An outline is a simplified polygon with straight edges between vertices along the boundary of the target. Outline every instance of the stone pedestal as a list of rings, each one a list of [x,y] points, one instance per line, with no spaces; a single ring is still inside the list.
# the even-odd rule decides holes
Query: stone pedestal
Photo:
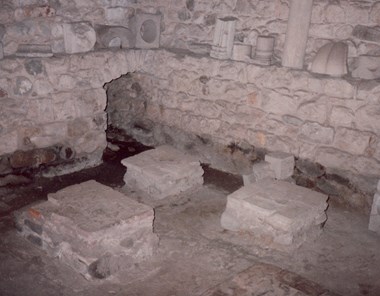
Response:
[[[377,191],[374,196],[371,210],[369,224],[368,230],[375,232],[380,235],[380,182],[379,180],[377,187]]]
[[[308,239],[313,239],[319,235],[323,224],[326,220],[327,196],[287,182],[276,180],[264,179],[260,181],[241,188],[228,196],[226,208],[221,218],[221,224],[223,228],[233,231],[248,231],[256,238],[254,242],[263,247],[284,250],[291,250],[299,247],[302,243]]]
[[[283,180],[289,178],[293,175],[294,171],[295,163],[294,156],[290,154],[282,152],[272,152],[265,155],[265,161],[269,163],[271,167],[275,174],[275,178],[281,180]]]
[[[119,192],[93,181],[90,181],[71,186],[49,195],[47,201],[16,214],[17,225],[22,235],[35,244],[47,251],[49,255],[57,257],[87,278],[104,278],[122,269],[126,269],[130,266],[151,256],[159,239],[153,233],[153,225],[154,213],[151,207],[138,203]]]
[[[202,186],[203,182],[203,170],[198,159],[192,156],[186,154],[170,146],[160,146],[158,148],[144,152],[132,157],[122,160],[122,164],[128,168],[124,178],[126,185],[131,188],[142,192],[155,199],[160,199],[180,193],[197,186]]]

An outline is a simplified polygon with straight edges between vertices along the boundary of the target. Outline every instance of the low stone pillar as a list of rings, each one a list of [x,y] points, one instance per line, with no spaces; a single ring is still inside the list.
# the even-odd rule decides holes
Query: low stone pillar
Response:
[[[303,68],[304,60],[305,53],[312,10],[313,0],[291,0],[288,21],[285,44],[282,59],[282,65],[286,67],[302,69]]]

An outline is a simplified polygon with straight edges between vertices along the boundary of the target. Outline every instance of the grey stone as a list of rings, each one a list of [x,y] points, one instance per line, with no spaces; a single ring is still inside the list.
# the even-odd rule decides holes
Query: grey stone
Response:
[[[312,177],[319,177],[325,174],[325,170],[323,166],[319,164],[312,162],[308,160],[298,159],[295,164],[296,168],[301,172],[306,175]]]
[[[117,270],[126,269],[132,265],[148,258],[152,255],[159,240],[153,232],[153,225],[154,213],[152,208],[146,205],[140,204],[113,189],[93,181],[88,181],[83,183],[67,187],[53,194],[48,194],[48,201],[33,206],[28,209],[16,213],[16,218],[21,230],[21,235],[32,241],[53,256],[57,256],[66,264],[86,277],[91,278],[91,264],[95,262],[103,262],[103,267],[107,258],[112,258],[113,265],[121,258],[130,259]],[[113,266],[107,265],[109,272],[116,271]],[[131,244],[126,247],[124,241],[131,240]]]
[[[26,77],[22,76],[17,76],[19,77],[16,77],[14,92],[17,95],[24,95],[30,93],[32,89],[33,85],[31,81]]]
[[[275,173],[270,163],[268,162],[261,162],[254,164],[252,169],[252,173],[248,175],[243,175],[243,181],[245,186],[250,184],[261,180],[267,178],[274,179],[275,177]]]
[[[83,22],[73,23],[63,24],[63,28],[64,42],[65,52],[71,54],[78,53],[87,52],[93,49],[96,41],[96,34],[94,29],[89,23]]]
[[[300,131],[299,138],[302,140],[306,140],[315,143],[327,144],[331,144],[333,142],[334,136],[334,129],[330,127],[326,127],[319,124],[315,122],[306,122],[302,127]]]
[[[294,168],[295,164],[294,156],[290,154],[282,152],[272,152],[265,155],[265,161],[269,163],[271,167],[275,174],[275,178],[281,180],[286,179],[292,176],[294,172]]]
[[[156,199],[161,199],[170,196],[175,195],[195,187],[203,185],[203,170],[198,159],[182,152],[170,146],[160,146],[158,148],[144,152],[132,157],[122,160],[122,164],[128,168],[124,178],[127,186],[143,192]]]
[[[43,243],[41,238],[35,235],[29,234],[26,238],[31,242],[36,245],[40,247],[42,247]]]
[[[3,177],[0,177],[0,187],[6,186],[9,185],[14,185],[27,184],[31,182],[32,181],[28,178],[23,176],[19,176],[10,174]]]
[[[24,222],[25,226],[29,227],[31,230],[39,235],[41,235],[43,231],[42,225],[36,223],[29,219],[25,219]]]
[[[3,45],[0,41],[0,60],[4,58],[4,50]]]
[[[130,29],[124,27],[118,26],[98,26],[95,28],[97,37],[96,46],[100,48],[108,48],[112,47],[125,48],[131,48],[135,46],[135,37]]]
[[[380,42],[380,27],[372,27],[361,25],[357,25],[354,29],[352,34],[356,37],[363,40],[376,42]]]
[[[51,46],[47,44],[20,44],[17,49],[16,53],[16,56],[21,57],[51,57],[53,54],[51,48]]]
[[[44,69],[44,68],[41,61],[39,60],[33,59],[31,60],[27,60],[24,65],[27,72],[29,74],[34,76],[42,73]]]
[[[377,184],[377,192],[380,193],[380,179]]]
[[[286,182],[277,180],[263,179],[263,180],[241,188],[228,196],[226,208],[221,218],[221,224],[223,228],[233,231],[249,231],[254,236],[258,238],[257,242],[262,243],[267,247],[284,250],[294,249],[300,246],[305,240],[314,238],[320,234],[321,226],[326,220],[325,211],[327,207],[327,196],[323,194]],[[260,236],[267,237],[270,243],[268,245],[268,240],[260,242]]]
[[[380,78],[380,56],[376,56],[364,55],[358,57],[353,60],[351,73],[352,77],[356,78],[372,80],[372,79],[376,79]]]

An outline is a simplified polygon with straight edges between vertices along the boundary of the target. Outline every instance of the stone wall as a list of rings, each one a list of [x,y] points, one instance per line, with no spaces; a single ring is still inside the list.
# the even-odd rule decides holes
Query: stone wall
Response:
[[[87,22],[93,26],[97,24],[131,27],[130,19],[139,12],[157,13],[162,15],[161,32],[161,47],[186,49],[200,53],[209,52],[215,27],[216,18],[226,16],[233,16],[237,18],[235,41],[255,45],[258,34],[268,34],[276,37],[276,54],[280,59],[284,43],[289,9],[289,0],[221,0],[217,1],[201,0],[162,0],[150,1],[128,0],[16,0],[11,1],[1,0],[0,23],[5,26],[0,31],[0,36],[4,35],[3,42],[5,55],[11,55],[16,51],[19,43],[41,43],[50,44],[56,52],[62,52],[63,40],[61,24],[75,22]],[[379,40],[373,42],[352,34],[355,27],[359,25],[373,27],[380,23],[380,1],[372,0],[358,0],[338,1],[314,0],[313,10],[308,42],[306,64],[310,61],[315,52],[324,44],[332,40],[344,40],[349,46],[349,58],[356,57],[360,55],[379,53],[380,49]]]
[[[221,146],[226,150],[232,147],[240,147],[240,151],[249,153],[255,149],[271,151],[282,151],[291,153],[301,160],[319,164],[326,168],[318,177],[326,173],[332,175],[343,176],[345,185],[349,182],[364,192],[373,192],[380,172],[380,84],[375,81],[369,81],[333,78],[277,66],[264,67],[243,62],[225,61],[185,53],[161,50],[148,52],[141,69],[120,85],[125,87],[123,92],[119,86],[117,100],[109,102],[110,114],[109,123],[125,130],[141,141],[151,145],[156,145],[168,142],[186,149],[195,150],[203,156],[203,160],[217,167],[242,173],[248,167],[240,164],[234,166],[228,165],[227,154],[218,158],[208,150],[212,142],[213,153]],[[135,110],[135,118],[128,116],[131,110]],[[364,207],[368,207],[371,200],[367,200]],[[301,170],[305,171],[305,166],[300,166]]]
[[[135,71],[143,59],[144,51],[135,51],[131,50],[115,52],[104,51],[47,58],[8,58],[0,61],[0,101],[2,105],[0,113],[0,155],[3,156],[0,174],[8,172],[10,166],[14,168],[37,166],[41,164],[58,161],[57,157],[52,156],[47,160],[36,161],[36,152],[42,148],[46,148],[59,154],[62,160],[82,160],[83,164],[76,164],[75,169],[100,163],[103,150],[106,146],[105,130],[107,125],[107,116],[105,110],[107,102],[106,92],[103,88],[104,83],[119,77],[123,74]],[[62,147],[71,151],[69,157],[61,153]],[[18,154],[14,151],[32,151],[28,154]]]
[[[113,103],[109,95],[108,109],[111,123],[127,129],[143,142],[154,144],[166,142],[181,143],[188,148],[195,147],[210,162],[233,171],[248,169],[242,158],[254,161],[259,150],[278,150],[290,152],[300,159],[323,165],[331,173],[346,177],[368,191],[373,191],[380,172],[380,149],[379,132],[380,116],[379,97],[380,87],[377,80],[356,80],[349,78],[332,78],[284,68],[278,66],[262,67],[248,63],[216,60],[209,57],[216,19],[225,16],[237,17],[235,41],[255,45],[259,33],[276,36],[275,56],[280,59],[284,43],[289,7],[289,0],[165,0],[149,1],[127,0],[0,0],[0,37],[4,50],[4,59],[0,61],[0,101],[2,105],[0,121],[0,155],[5,155],[0,162],[1,174],[9,171],[9,164],[3,159],[11,159],[15,151],[35,151],[24,157],[29,165],[38,166],[42,161],[38,149],[50,148],[54,155],[45,159],[84,159],[83,167],[99,163],[102,150],[106,146],[105,134],[107,101],[103,85],[125,74],[134,72],[127,104],[120,92]],[[380,33],[365,30],[376,27],[380,21],[380,1],[371,0],[361,1],[356,0],[342,1],[315,0],[308,40],[305,68],[319,48],[329,41],[344,40],[349,46],[349,65],[355,57],[368,54],[378,56],[380,52]],[[132,50],[111,51],[97,49],[95,31],[97,25],[123,26],[132,29],[133,17],[142,12],[161,14],[161,50],[140,51]],[[54,57],[14,58],[21,44],[40,44],[49,46]],[[227,146],[233,164],[226,164],[224,150]],[[362,25],[360,33],[353,31]],[[109,94],[116,93],[108,88]]]

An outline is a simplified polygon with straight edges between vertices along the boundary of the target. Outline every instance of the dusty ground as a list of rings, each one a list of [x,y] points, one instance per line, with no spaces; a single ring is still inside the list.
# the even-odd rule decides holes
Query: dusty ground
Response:
[[[322,235],[314,242],[309,242],[293,253],[283,253],[257,248],[249,235],[232,233],[221,229],[219,222],[220,216],[224,209],[227,195],[241,186],[241,179],[235,176],[225,174],[206,168],[205,186],[183,195],[159,201],[143,198],[125,188],[122,180],[125,170],[120,164],[120,158],[141,151],[142,147],[130,144],[123,147],[124,155],[106,152],[105,163],[99,167],[63,177],[48,179],[40,178],[28,185],[0,188],[0,194],[3,205],[0,209],[0,295],[160,295],[164,296],[179,295],[201,295],[209,291],[207,295],[221,296],[232,295],[297,295],[280,283],[281,291],[274,289],[275,283],[269,274],[278,267],[284,269],[289,279],[291,272],[304,277],[306,281],[306,289],[314,282],[324,289],[343,295],[380,295],[380,238],[367,230],[368,218],[332,204],[328,210],[328,219]],[[124,192],[137,200],[149,204],[155,208],[154,230],[160,238],[160,244],[154,257],[150,260],[135,266],[131,266],[117,275],[105,280],[88,281],[54,258],[47,257],[41,250],[18,236],[12,220],[12,212],[21,207],[46,198],[46,194],[72,184],[88,180],[93,179]],[[247,268],[251,268],[251,274],[257,274],[260,269],[265,277],[255,281],[253,292],[244,294],[228,288],[234,282],[229,280]],[[215,287],[221,284],[225,286],[223,292]]]

